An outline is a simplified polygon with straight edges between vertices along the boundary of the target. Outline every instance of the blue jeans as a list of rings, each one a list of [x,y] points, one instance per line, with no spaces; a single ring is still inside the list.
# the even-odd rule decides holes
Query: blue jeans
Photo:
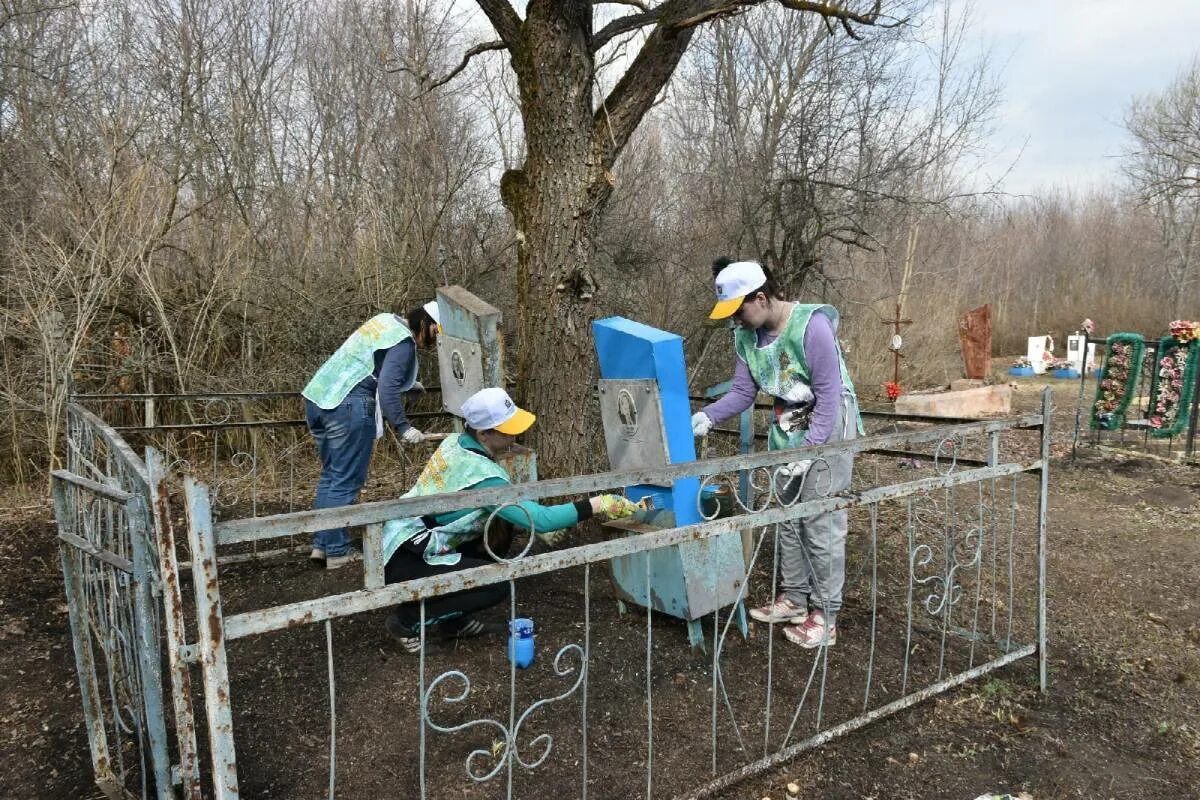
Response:
[[[305,401],[307,425],[317,445],[321,461],[321,472],[313,508],[318,509],[344,506],[354,503],[366,480],[376,432],[376,406],[374,394],[355,389],[335,409],[325,410],[308,400]],[[350,538],[346,527],[315,532],[312,547],[324,549],[327,557],[342,556],[349,550]]]

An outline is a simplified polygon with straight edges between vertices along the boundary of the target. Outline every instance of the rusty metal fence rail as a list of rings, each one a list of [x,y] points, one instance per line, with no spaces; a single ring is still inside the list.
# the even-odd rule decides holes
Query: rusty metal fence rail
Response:
[[[150,446],[161,453],[166,474],[191,474],[210,486],[214,513],[219,517],[255,516],[303,508],[311,502],[316,466],[311,439],[307,431],[303,398],[297,391],[258,392],[134,393],[129,394],[83,393],[72,395],[71,404],[101,420],[110,430],[139,451]],[[416,409],[407,414],[418,425],[438,424],[449,416],[443,411]],[[375,458],[389,459],[408,458],[382,440]],[[439,394],[436,386],[426,390],[431,398]]]
[[[704,798],[825,742],[1022,658],[1036,657],[1040,687],[1047,687],[1046,527],[1050,397],[1045,393],[1041,413],[953,425],[925,425],[806,450],[816,462],[844,452],[860,456],[860,479],[852,491],[790,502],[774,487],[792,453],[753,453],[665,467],[598,474],[456,493],[221,521],[213,515],[213,487],[194,474],[168,480],[165,458],[151,448],[139,473],[145,488],[104,502],[140,506],[151,592],[162,596],[131,660],[169,677],[174,699],[168,725],[155,733],[153,715],[143,714],[132,726],[147,752],[171,729],[170,758],[142,772],[142,786],[180,785],[189,797],[248,797],[243,772],[259,766],[239,756],[235,708],[257,698],[234,693],[230,679],[256,668],[230,646],[289,629],[322,626],[328,694],[327,795],[332,798],[349,777],[339,743],[339,658],[332,629],[337,621],[404,603],[420,604],[462,589],[507,584],[511,619],[526,602],[521,580],[536,577],[573,597],[574,622],[544,632],[551,675],[537,683],[510,664],[502,688],[481,671],[439,660],[421,626],[421,649],[414,659],[416,695],[389,733],[417,759],[411,785],[395,788],[403,796],[519,797],[548,792],[563,796],[631,796]],[[684,645],[682,629],[665,629],[646,608],[640,636],[617,656],[599,657],[593,647],[617,624],[596,590],[608,561],[750,530],[753,552],[737,587],[739,600],[774,594],[781,524],[827,510],[851,514],[854,546],[848,545],[847,594],[855,604],[844,613],[855,641],[804,652],[780,640],[773,624],[735,645],[733,606],[708,616],[705,658],[665,667],[663,649]],[[694,476],[733,488],[737,503],[728,516],[705,508],[705,522],[541,552],[531,542],[487,566],[385,586],[380,541],[386,520],[483,506],[504,507],[524,500],[578,495]],[[228,613],[218,552],[295,537],[342,524],[365,527],[362,589]],[[191,590],[185,619],[171,509],[176,502],[186,508]],[[637,768],[610,765],[597,741],[616,734],[636,737]],[[636,717],[617,732],[599,701],[615,685]],[[669,668],[677,681],[705,687],[706,702],[678,705],[662,686]],[[198,677],[203,697],[203,769],[198,768],[189,678]],[[59,529],[79,515],[65,494]],[[71,613],[77,648],[87,631]],[[655,722],[662,708],[684,718]],[[166,642],[166,664],[157,650],[158,635]],[[69,598],[76,580],[65,567]],[[87,492],[77,479],[61,486]],[[766,676],[765,684],[745,680],[748,675]],[[137,580],[125,594],[137,598]]]

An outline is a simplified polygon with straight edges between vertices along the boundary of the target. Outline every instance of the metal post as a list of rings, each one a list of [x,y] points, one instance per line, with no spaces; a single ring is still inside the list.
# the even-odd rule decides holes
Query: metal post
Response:
[[[369,589],[382,588],[385,583],[382,543],[383,523],[372,523],[365,526],[362,555],[364,572],[364,586]]]
[[[199,660],[202,669],[204,694],[208,720],[212,767],[213,800],[237,800],[239,795],[230,703],[230,691],[224,641],[225,633],[218,577],[215,541],[212,526],[211,501],[208,488],[188,476],[184,476],[184,488],[187,505],[189,542],[193,556],[193,583],[195,589]]]
[[[1037,651],[1039,670],[1039,689],[1044,694],[1048,688],[1048,646],[1047,611],[1047,512],[1050,446],[1051,440],[1050,421],[1052,406],[1052,390],[1048,387],[1042,391],[1042,415],[1043,419],[1040,431],[1040,455],[1038,511],[1037,568],[1037,630],[1038,644]]]
[[[154,529],[158,541],[159,572],[162,590],[164,630],[167,643],[168,667],[171,677],[172,699],[183,797],[189,800],[201,800],[194,713],[189,668],[181,653],[187,645],[176,546],[166,484],[166,473],[161,454],[153,448],[147,448],[146,457],[150,494],[153,503]]]
[[[144,402],[144,425],[148,428],[152,428],[156,426],[156,414],[154,392],[153,375],[147,376],[147,396]]]
[[[754,409],[752,404],[750,408],[743,412],[740,416],[740,445],[739,452],[744,455],[752,452],[754,443],[753,418]],[[743,503],[748,506],[752,505],[750,471],[742,469],[739,473],[739,492]],[[753,527],[741,531],[743,554],[743,564],[750,565],[754,549],[754,542]]]
[[[1089,339],[1085,338],[1083,345],[1083,367],[1081,371],[1080,384],[1075,415],[1071,454],[1072,462],[1074,462],[1082,423],[1082,412],[1086,394],[1086,386],[1088,374],[1087,352]]]
[[[1190,416],[1184,456],[1185,459],[1190,458],[1194,455],[1194,447],[1197,428],[1197,413],[1200,408],[1200,370],[1197,370],[1197,376],[1191,403]]]
[[[992,550],[991,584],[992,588],[991,617],[990,633],[993,639],[996,635],[997,606],[996,608],[997,589],[998,543],[996,536],[996,489],[995,478],[990,481],[991,492],[988,535],[991,540]],[[988,457],[988,466],[997,466],[1000,462],[1000,432],[996,431],[989,434]],[[1086,341],[1085,343],[1085,360],[1086,358]]]
[[[125,505],[126,517],[130,535],[133,573],[133,606],[138,666],[141,673],[142,695],[150,755],[150,765],[153,772],[157,797],[161,800],[173,800],[170,766],[164,717],[157,627],[154,622],[152,588],[153,566],[147,545],[148,519],[144,499],[139,495],[131,498]]]
[[[104,713],[100,700],[101,694],[97,676],[89,626],[86,617],[86,597],[82,576],[77,568],[76,559],[83,557],[70,546],[60,542],[59,546],[76,667],[97,786],[112,788],[117,786],[108,747]],[[72,533],[70,523],[74,518],[66,494],[66,486],[62,480],[52,478],[52,493],[59,533]]]

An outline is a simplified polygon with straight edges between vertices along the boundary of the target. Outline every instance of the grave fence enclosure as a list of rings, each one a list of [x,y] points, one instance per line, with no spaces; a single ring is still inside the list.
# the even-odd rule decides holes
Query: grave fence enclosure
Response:
[[[54,501],[76,663],[97,786],[113,797],[238,798],[301,790],[288,783],[319,768],[327,796],[371,797],[367,775],[384,756],[396,767],[395,793],[411,797],[708,796],[810,749],[1008,664],[1032,656],[1041,689],[1047,686],[1046,564],[1050,393],[1044,392],[1041,412],[973,422],[868,416],[868,436],[806,450],[816,463],[842,452],[857,456],[852,490],[789,504],[776,488],[794,452],[755,452],[433,496],[375,501],[335,509],[307,510],[317,469],[294,394],[76,396],[69,407],[67,468],[54,473]],[[687,628],[649,608],[622,608],[608,577],[612,560],[743,533],[749,544],[747,569],[720,593],[743,603],[771,598],[777,589],[780,524],[828,511],[849,514],[845,598],[835,647],[804,650],[782,638],[779,625],[753,625],[748,638],[737,628],[734,602],[704,616],[702,649],[689,647]],[[702,504],[700,522],[637,534],[597,528],[579,543],[548,550],[526,535],[490,565],[385,585],[381,535],[387,520],[482,506],[501,508],[531,499],[576,497],[638,485],[668,486],[687,477],[720,490],[727,504]],[[422,626],[418,653],[394,651],[377,675],[343,671],[352,654],[385,648],[382,615],[398,603],[426,604],[453,592],[485,586],[508,586],[503,616],[537,619],[537,661],[520,671],[505,658],[503,642],[478,639],[449,646]],[[256,577],[301,559],[311,532],[341,525],[362,527],[361,584],[332,594],[295,597],[254,595]],[[319,662],[320,682],[303,688],[319,705],[273,716],[258,693],[274,691],[261,647],[286,646],[285,659]],[[367,709],[391,709],[369,722],[383,730],[355,731]],[[408,486],[421,465],[396,459]],[[269,746],[269,736],[304,742],[287,751]],[[168,404],[187,405],[187,413],[163,415]],[[647,591],[654,558],[645,557]]]

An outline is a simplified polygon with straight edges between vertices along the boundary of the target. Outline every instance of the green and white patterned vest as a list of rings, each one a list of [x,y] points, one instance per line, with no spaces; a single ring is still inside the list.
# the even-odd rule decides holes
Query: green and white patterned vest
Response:
[[[417,497],[465,490],[487,479],[498,477],[511,484],[511,478],[503,467],[485,455],[463,447],[460,440],[467,434],[456,434],[446,438],[432,456],[412,488],[403,497]],[[487,511],[476,509],[454,521],[430,530],[424,553],[424,560],[430,564],[454,565],[460,560],[459,546],[483,535]],[[420,517],[385,521],[383,533],[383,560],[385,564],[402,544],[427,530]]]
[[[829,318],[837,345],[839,365],[844,390],[854,396],[855,390],[848,372],[837,335],[839,319],[838,312],[830,305],[796,303],[781,335],[771,343],[763,347],[757,347],[757,330],[739,327],[735,331],[735,350],[746,363],[753,378],[759,389],[777,398],[782,398],[799,383],[811,384],[811,373],[804,354],[804,337],[809,321],[816,312]],[[767,443],[770,451],[800,446],[806,431],[800,430],[787,434],[776,424],[771,424]],[[860,435],[864,433],[860,417],[856,423]]]
[[[318,370],[302,391],[302,395],[322,409],[330,410],[336,408],[355,386],[374,371],[374,355],[376,351],[390,348],[412,337],[410,330],[395,314],[383,313],[373,317],[358,328]],[[416,377],[416,361],[414,358],[412,374],[405,377],[405,389],[410,388]]]

